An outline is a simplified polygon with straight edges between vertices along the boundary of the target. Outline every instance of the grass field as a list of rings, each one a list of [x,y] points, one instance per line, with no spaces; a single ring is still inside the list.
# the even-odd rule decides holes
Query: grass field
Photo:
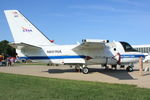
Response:
[[[9,74],[0,73],[0,100],[150,100],[150,89],[138,88],[135,86],[131,85],[111,84],[95,82],[77,81],[69,80],[55,79],[38,77],[30,76],[19,75]]]

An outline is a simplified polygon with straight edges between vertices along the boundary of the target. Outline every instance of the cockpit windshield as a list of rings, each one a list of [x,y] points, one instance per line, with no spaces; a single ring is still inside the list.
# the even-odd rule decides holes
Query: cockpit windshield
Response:
[[[125,42],[120,42],[122,45],[126,53],[127,52],[136,52],[138,50],[136,50],[129,44]]]

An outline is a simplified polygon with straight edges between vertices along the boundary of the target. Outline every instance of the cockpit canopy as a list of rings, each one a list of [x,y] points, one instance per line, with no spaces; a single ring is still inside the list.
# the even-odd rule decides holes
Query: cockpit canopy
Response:
[[[134,49],[131,45],[126,42],[120,42],[122,45],[126,53],[127,52],[136,52],[138,51]]]

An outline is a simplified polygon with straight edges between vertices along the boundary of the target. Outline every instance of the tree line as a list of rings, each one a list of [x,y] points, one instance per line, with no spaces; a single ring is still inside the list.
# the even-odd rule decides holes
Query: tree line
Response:
[[[5,40],[1,41],[0,42],[0,55],[2,55],[6,58],[7,57],[16,57],[16,50],[12,47],[9,45],[9,41]]]

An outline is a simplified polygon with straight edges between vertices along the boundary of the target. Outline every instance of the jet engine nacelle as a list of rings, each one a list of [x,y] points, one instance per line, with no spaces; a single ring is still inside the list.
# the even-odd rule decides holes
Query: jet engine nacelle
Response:
[[[110,40],[106,40],[94,39],[83,39],[82,42],[95,42],[104,43],[108,43],[109,41]]]

